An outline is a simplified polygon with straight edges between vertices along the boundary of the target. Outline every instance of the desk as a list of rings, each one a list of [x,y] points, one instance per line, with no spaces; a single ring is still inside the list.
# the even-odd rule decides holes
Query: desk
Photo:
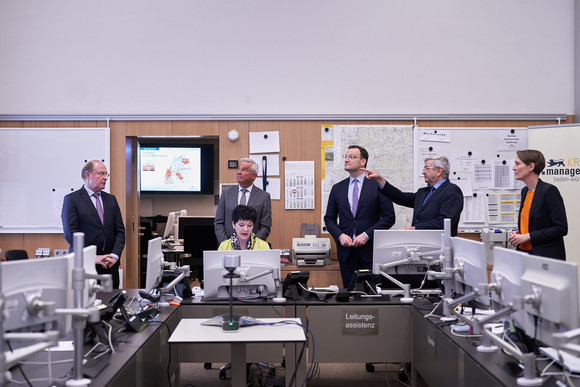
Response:
[[[180,363],[227,363],[231,359],[230,346],[226,344],[214,345],[198,344],[195,349],[190,346],[180,346],[178,350]],[[279,304],[267,301],[259,302],[234,302],[234,312],[243,315],[259,319],[272,318],[294,317],[294,303]],[[180,313],[180,319],[189,319],[193,318],[208,319],[214,316],[229,313],[229,301],[203,301],[197,297],[193,299],[184,299],[179,309]],[[253,363],[258,362],[283,363],[283,345],[276,343],[267,344],[248,344],[248,362]],[[286,310],[291,310],[291,313],[286,313]]]
[[[333,298],[326,301],[296,301],[296,316],[308,321],[308,325],[313,333],[315,342],[315,357],[314,361],[320,363],[411,362],[411,328],[410,305],[400,303],[396,297],[391,301],[352,300],[348,302],[338,302]],[[312,351],[309,351],[309,361],[312,361]]]
[[[247,361],[246,344],[251,343],[286,343],[286,368],[287,374],[286,383],[287,387],[290,381],[290,377],[296,369],[296,382],[301,381],[306,377],[304,357],[300,363],[296,364],[297,354],[297,344],[306,342],[306,338],[302,328],[296,325],[274,326],[253,326],[240,328],[238,332],[223,332],[220,327],[200,325],[205,319],[182,319],[169,339],[169,343],[188,346],[199,343],[212,344],[219,344],[228,343],[231,347],[232,379],[232,386],[246,386],[246,365]],[[282,319],[264,318],[259,320],[265,323],[273,323],[286,320],[291,320],[299,324],[301,320],[297,318],[289,319]]]
[[[438,317],[424,318],[426,314],[432,310],[433,305],[422,300],[416,300],[412,310],[413,342],[412,378],[413,386],[417,385],[418,375],[430,386],[456,386],[477,387],[506,386],[517,387],[517,377],[512,374],[506,364],[516,361],[500,350],[492,353],[486,353],[478,352],[475,343],[479,343],[479,339],[458,337],[452,334],[448,325],[442,325]],[[539,360],[536,367],[541,370],[548,365],[547,361]],[[556,372],[562,371],[559,367],[553,366],[550,370]],[[575,387],[580,385],[580,380],[573,379]],[[543,381],[548,379],[544,376]]]
[[[123,387],[137,385],[169,386],[168,373],[168,363],[171,359],[169,374],[172,375],[178,370],[177,353],[167,342],[169,337],[168,331],[162,323],[166,324],[172,332],[179,322],[179,309],[175,307],[162,307],[159,316],[140,333],[125,333],[120,336],[120,341],[114,354],[106,355],[95,362],[91,362],[96,370],[104,366],[100,373],[92,378],[91,386],[102,386]],[[29,379],[47,378],[48,373],[47,365],[23,365],[22,368]],[[54,378],[64,377],[72,368],[73,364],[72,360],[65,363],[52,365],[52,374]],[[73,359],[73,351],[65,351],[57,352],[51,351],[51,357],[52,361]],[[30,357],[27,361],[47,362],[48,354],[45,350]],[[24,380],[19,370],[15,369],[12,376],[17,380]],[[108,300],[113,293],[102,293],[97,296],[104,300]],[[47,381],[33,382],[33,386],[47,386]],[[129,290],[128,295],[133,296],[137,294],[137,290]],[[87,345],[84,349],[86,353],[93,345]],[[8,383],[7,386],[19,386],[22,384]],[[114,329],[118,329],[121,325],[117,322]],[[64,340],[72,340],[72,334]]]

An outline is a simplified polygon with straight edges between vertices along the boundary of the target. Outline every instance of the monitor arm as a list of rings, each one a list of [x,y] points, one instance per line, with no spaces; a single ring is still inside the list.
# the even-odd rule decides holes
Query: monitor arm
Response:
[[[398,286],[404,291],[404,295],[402,299],[401,297],[401,302],[406,303],[411,303],[413,302],[413,298],[411,297],[410,290],[410,284],[405,284],[399,281],[390,275],[385,272],[381,267],[380,269],[380,274]],[[386,266],[388,265],[383,265]]]
[[[161,295],[162,294],[170,292],[177,284],[185,278],[190,276],[190,266],[188,265],[183,265],[185,266],[178,267],[174,270],[176,270],[181,273],[172,281],[167,285],[160,290]],[[176,297],[178,297],[177,294]]]
[[[478,319],[473,319],[474,333],[481,333],[484,339],[483,344],[476,349],[481,352],[495,352],[498,348],[490,344],[493,342],[506,351],[510,353],[519,361],[524,364],[524,376],[517,379],[517,385],[532,386],[541,385],[543,379],[536,377],[536,358],[534,353],[524,353],[514,345],[504,340],[490,330],[484,325],[512,313],[523,308],[524,299],[517,297],[507,306],[498,311],[494,314]]]
[[[487,291],[486,284],[481,284],[478,288],[473,291],[455,299],[447,298],[443,298],[443,312],[445,317],[442,318],[442,321],[446,321],[446,317],[448,317],[452,314],[458,318],[462,319],[464,321],[469,325],[473,327],[473,320],[463,319],[462,314],[454,310],[456,307],[464,303],[467,303],[474,300],[478,297],[487,295]]]
[[[239,281],[242,282],[248,282],[267,275],[271,274],[275,271],[274,270],[270,268],[260,273],[258,273],[252,276],[247,276],[247,272],[248,270],[242,267],[237,271],[240,275],[240,277]]]

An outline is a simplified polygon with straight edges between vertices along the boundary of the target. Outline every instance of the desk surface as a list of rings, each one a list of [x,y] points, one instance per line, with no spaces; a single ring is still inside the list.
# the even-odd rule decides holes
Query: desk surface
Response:
[[[501,386],[518,386],[517,379],[509,365],[517,363],[515,359],[506,354],[500,349],[493,353],[479,352],[476,347],[481,343],[481,338],[472,336],[460,336],[452,334],[449,324],[441,324],[439,318],[432,317],[425,319],[424,316],[431,311],[431,307],[425,308],[427,303],[417,303],[413,309],[419,320],[412,319],[414,325],[422,322],[429,327],[422,337],[415,337],[417,332],[415,330],[413,340],[417,344],[413,349],[414,353],[421,347],[421,352],[428,354],[432,352],[435,353],[435,358],[428,357],[426,361],[437,368],[437,374],[447,374],[456,373],[462,376],[466,386],[492,385]],[[452,346],[446,346],[431,335],[436,331],[450,342]],[[537,357],[536,366],[538,370],[544,369],[550,362]],[[559,366],[552,365],[548,371],[557,373],[562,371]],[[448,361],[459,355],[463,360],[456,364]],[[414,356],[414,366],[425,369],[425,364],[421,365],[416,361],[418,356]],[[441,381],[425,380],[429,384],[441,384]],[[580,385],[580,381],[573,379],[574,386]],[[431,344],[420,344],[423,342],[428,343],[427,336],[431,339]],[[549,376],[543,376],[542,381],[547,382]],[[455,370],[460,367],[464,367],[460,373]],[[427,374],[431,372],[427,369]]]
[[[292,321],[293,323],[281,325],[261,325],[242,327],[237,332],[223,332],[221,327],[200,325],[208,319],[182,319],[169,339],[169,343],[224,343],[241,342],[250,343],[273,342],[302,342],[306,340],[302,327],[295,324],[301,324],[300,318],[260,318],[259,321],[268,324],[288,321]]]

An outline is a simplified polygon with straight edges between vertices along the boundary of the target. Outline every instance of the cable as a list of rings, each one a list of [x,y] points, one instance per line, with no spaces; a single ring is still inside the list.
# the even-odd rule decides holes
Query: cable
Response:
[[[19,364],[14,368],[18,368],[18,369],[22,375],[25,380],[25,383],[29,384],[27,385],[31,387],[32,387],[32,385],[30,381],[27,377],[22,368],[20,364]],[[6,343],[7,344],[10,351],[10,352],[14,352],[11,345],[9,340],[7,340]]]
[[[332,294],[330,295],[339,293],[336,291],[325,291],[310,289],[306,288],[302,283],[299,283],[299,286],[304,290],[310,293],[317,294],[323,294],[325,295]],[[367,294],[365,293],[364,293],[362,294]]]
[[[112,353],[115,353],[115,350],[112,341],[112,325],[104,321],[101,322],[106,325],[109,328],[108,335],[109,348],[110,348]]]
[[[310,373],[311,374],[315,358],[315,342],[314,335],[310,329],[305,325],[292,320],[285,320],[273,323],[266,323],[255,320],[247,321],[249,320],[241,320],[246,323],[250,322],[256,325],[278,326],[283,325],[296,325],[301,327],[310,334],[312,347],[312,360],[311,365],[301,385],[304,387],[309,378]],[[300,364],[300,363],[305,352],[306,344],[306,340],[303,345],[297,360],[296,359],[296,364]],[[295,383],[295,381],[297,370],[296,366],[289,383],[290,386]]]

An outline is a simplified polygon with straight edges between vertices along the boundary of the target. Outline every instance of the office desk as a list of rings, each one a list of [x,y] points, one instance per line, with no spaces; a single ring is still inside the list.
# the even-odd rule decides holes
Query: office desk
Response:
[[[433,309],[433,305],[422,300],[416,300],[412,312],[413,336],[412,361],[413,386],[417,385],[418,375],[430,386],[455,386],[478,387],[503,386],[518,386],[517,379],[510,370],[507,365],[516,360],[499,350],[493,353],[483,353],[477,351],[476,344],[480,343],[480,338],[466,338],[454,336],[451,331],[449,326],[441,324],[438,317],[425,318],[424,316]],[[541,370],[548,365],[547,361],[539,360],[536,367]],[[562,371],[559,367],[554,366],[549,370],[556,372]],[[580,386],[580,380],[573,379],[575,385]],[[548,378],[544,376],[544,383]]]
[[[296,369],[296,383],[301,382],[305,377],[305,358],[298,365],[296,362],[298,349],[297,344],[306,342],[306,338],[302,328],[296,325],[273,326],[263,325],[243,327],[236,332],[223,332],[221,327],[200,325],[205,319],[182,319],[168,341],[181,346],[191,346],[202,343],[207,344],[229,344],[231,348],[232,378],[232,386],[246,386],[246,368],[247,358],[246,345],[250,343],[281,343],[286,344],[286,386],[290,385],[290,377]],[[259,320],[265,323],[273,323],[286,320],[291,320],[300,324],[300,319],[261,318]]]
[[[168,344],[169,333],[164,323],[172,332],[179,322],[179,312],[177,307],[162,307],[158,317],[148,324],[141,333],[124,333],[119,336],[119,343],[114,354],[109,354],[89,363],[92,366],[90,372],[100,371],[97,375],[91,378],[93,386],[106,386],[121,387],[143,385],[170,386],[168,378],[178,370],[177,351]],[[51,350],[51,361],[72,359],[70,362],[52,365],[52,374],[54,378],[64,378],[71,371],[73,364],[73,351],[56,352]],[[21,366],[29,379],[36,379],[47,378],[48,372],[47,365],[29,364]],[[27,361],[48,362],[48,351],[42,351],[28,358]],[[13,377],[17,380],[24,380],[20,370],[13,369]],[[105,301],[109,299],[112,293],[98,294],[98,298]],[[45,386],[49,383],[45,381],[32,382],[32,386]],[[85,353],[89,351],[93,344],[84,347]],[[114,329],[119,329],[122,325],[115,322]],[[137,291],[127,291],[130,296],[137,294]],[[22,384],[8,383],[7,386],[19,386]],[[58,385],[64,385],[64,380],[61,380]],[[72,340],[72,334],[66,339],[64,340]]]
[[[199,344],[194,348],[190,346],[180,346],[178,350],[180,363],[228,363],[231,357],[229,344],[213,345]],[[272,318],[295,317],[293,304],[277,304],[270,301],[249,302],[234,302],[234,312],[239,314],[256,318]],[[201,318],[206,319],[223,314],[229,313],[229,302],[216,300],[212,301],[205,301],[197,297],[191,299],[184,299],[179,308],[181,319]],[[260,362],[283,363],[283,347],[280,343],[259,344],[248,344],[248,362],[253,363]],[[292,310],[292,314],[287,314],[285,310]]]
[[[364,299],[347,302],[338,302],[333,298],[326,301],[296,301],[296,316],[307,322],[314,336],[315,344],[314,361],[319,363],[406,362],[411,362],[411,328],[410,305],[401,303],[395,298],[391,301],[384,301]],[[309,361],[312,362],[313,351],[310,342]]]

